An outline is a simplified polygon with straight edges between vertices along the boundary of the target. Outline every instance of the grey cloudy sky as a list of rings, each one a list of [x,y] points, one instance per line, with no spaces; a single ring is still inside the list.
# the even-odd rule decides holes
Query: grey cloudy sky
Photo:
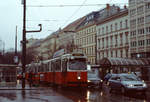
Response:
[[[45,6],[52,5],[80,5],[85,4],[83,5],[90,4],[104,4],[108,3],[115,4],[119,6],[123,6],[123,5],[128,3],[128,0],[26,0],[27,2],[27,30],[34,30],[39,29],[38,24],[42,24],[43,26],[43,31],[39,33],[34,34],[34,33],[27,34],[27,38],[32,38],[30,37],[37,38],[44,38],[60,28],[62,28],[73,21],[93,11],[95,11],[105,7],[107,5],[91,6],[74,6],[54,7],[33,7],[34,4],[34,6],[41,5]],[[17,27],[18,25],[18,48],[20,51],[20,42],[22,39],[22,34],[23,10],[23,6],[21,5],[21,1],[23,0],[2,0],[0,4],[0,39],[4,42],[5,42],[5,49],[14,48],[15,42],[16,25]],[[0,45],[0,49],[2,49],[2,45]],[[32,8],[31,6],[32,4]]]

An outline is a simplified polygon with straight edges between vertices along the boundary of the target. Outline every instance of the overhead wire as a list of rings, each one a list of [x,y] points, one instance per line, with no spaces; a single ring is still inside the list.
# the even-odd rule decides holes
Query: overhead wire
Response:
[[[27,5],[27,7],[73,7],[80,6],[78,7],[87,6],[96,6],[107,5],[105,4],[85,4],[81,5],[83,4],[79,5],[73,5],[69,4],[71,5]],[[114,3],[117,5],[122,5],[127,4],[129,3]],[[111,0],[111,1],[112,1],[113,0]],[[110,3],[109,2],[109,4],[110,4]]]
[[[68,18],[62,26],[63,27],[74,15],[81,9],[82,5],[84,5],[87,0],[84,0],[83,2],[75,12]]]

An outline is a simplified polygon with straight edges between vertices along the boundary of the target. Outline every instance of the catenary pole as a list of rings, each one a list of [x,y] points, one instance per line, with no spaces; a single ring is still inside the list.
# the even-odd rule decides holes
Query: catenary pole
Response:
[[[27,31],[26,28],[26,0],[23,0],[23,36],[22,40],[23,38],[22,43],[22,77],[23,75],[22,82],[22,87],[24,90],[25,86],[25,76],[26,62],[26,42],[27,44],[26,37],[26,33],[32,33],[41,32],[42,30],[42,24],[37,25],[41,28],[39,30],[35,30]]]
[[[24,0],[23,3],[23,36],[22,40],[23,38],[22,45],[22,77],[23,75],[22,80],[22,87],[24,90],[25,86],[25,73],[26,59],[26,0]]]

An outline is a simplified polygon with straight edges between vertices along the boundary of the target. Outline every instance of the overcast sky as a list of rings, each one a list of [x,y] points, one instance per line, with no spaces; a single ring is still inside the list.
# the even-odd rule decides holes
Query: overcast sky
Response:
[[[53,5],[57,6],[62,5],[76,5],[99,4],[107,4],[105,3],[115,4],[119,6],[123,6],[123,5],[128,3],[128,0],[26,0],[27,2],[27,26],[27,30],[34,30],[39,29],[38,24],[42,24],[43,26],[43,31],[39,33],[33,33],[27,34],[27,39],[30,38],[44,38],[60,28],[62,28],[66,26],[66,25],[83,16],[93,11],[95,11],[100,10],[100,9],[105,7],[107,5],[91,6],[71,6],[51,7],[48,5]],[[4,43],[5,41],[5,49],[15,48],[15,40],[16,26],[18,26],[18,32],[17,30],[18,36],[18,48],[20,51],[20,42],[22,39],[23,13],[23,6],[21,5],[21,1],[23,0],[1,0],[0,7],[0,41],[1,39]],[[44,7],[36,7],[40,5],[41,6],[46,6]],[[1,44],[0,47],[1,50],[3,48]]]

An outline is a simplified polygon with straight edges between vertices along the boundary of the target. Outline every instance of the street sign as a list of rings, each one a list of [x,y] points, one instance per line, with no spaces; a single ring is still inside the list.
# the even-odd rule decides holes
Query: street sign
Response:
[[[18,64],[17,63],[19,62],[18,57],[19,56],[14,56],[14,63]]]
[[[24,0],[21,0],[21,4],[24,5]]]

